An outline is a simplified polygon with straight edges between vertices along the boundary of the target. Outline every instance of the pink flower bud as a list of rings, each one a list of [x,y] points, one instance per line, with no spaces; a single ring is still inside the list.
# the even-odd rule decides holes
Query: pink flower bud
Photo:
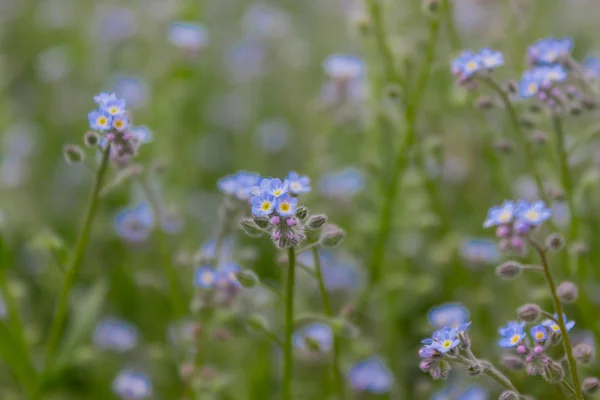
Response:
[[[527,351],[527,347],[523,345],[519,345],[517,348],[517,352],[520,354],[525,354]]]
[[[279,225],[280,221],[280,217],[278,216],[273,216],[272,218],[271,216],[270,223],[273,225]]]
[[[544,351],[543,347],[539,345],[537,345],[534,349],[534,353],[538,355],[542,354]]]
[[[292,217],[290,219],[289,217],[286,221],[287,226],[291,227],[296,225],[296,219]]]

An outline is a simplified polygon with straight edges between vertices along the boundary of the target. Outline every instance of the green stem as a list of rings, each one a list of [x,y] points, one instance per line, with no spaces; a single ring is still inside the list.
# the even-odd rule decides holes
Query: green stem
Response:
[[[581,391],[581,387],[576,364],[573,354],[569,336],[565,324],[562,305],[556,291],[556,286],[550,270],[549,264],[545,250],[533,242],[532,243],[540,257],[546,280],[550,289],[556,314],[557,314],[557,321],[561,331],[561,336],[563,340],[564,347],[568,363],[572,378],[577,400],[583,400],[583,396]]]
[[[547,195],[543,185],[542,179],[534,159],[533,145],[522,129],[516,109],[510,99],[508,95],[499,84],[489,77],[481,77],[480,80],[485,83],[499,95],[515,132],[520,141],[525,152],[525,160],[527,169],[533,176],[536,183],[538,194],[542,200],[549,204]]]
[[[443,0],[443,6],[445,9],[444,17],[445,15],[445,23],[448,34],[449,41],[453,49],[462,49],[461,41],[453,19],[454,15],[452,2],[449,0]]]
[[[576,239],[579,233],[579,223],[575,207],[574,190],[574,186],[569,167],[568,155],[566,147],[565,138],[562,122],[559,116],[553,116],[552,123],[557,139],[557,147],[559,159],[561,178],[562,185],[565,192],[568,205],[571,216],[571,224],[569,234],[569,241]]]
[[[88,205],[82,230],[77,241],[75,248],[66,271],[65,279],[51,327],[42,370],[41,377],[43,378],[48,371],[52,366],[53,358],[58,347],[68,314],[70,293],[76,281],[91,234],[92,227],[99,203],[99,194],[108,168],[110,151],[111,147],[110,144],[103,150],[100,166],[96,172],[94,184]]]
[[[325,313],[330,319],[334,317],[328,293],[324,282],[318,249],[317,247],[312,247],[312,253],[317,279]],[[338,395],[338,399],[345,399],[343,382],[339,364],[340,344],[338,335],[333,331],[332,365],[333,369],[334,383]]]
[[[456,361],[460,363],[469,366],[473,361],[478,362],[482,364],[484,368],[484,373],[489,376],[501,385],[506,389],[514,392],[521,396],[520,393],[508,378],[498,370],[489,362],[485,360],[479,360],[469,351],[469,358],[460,355],[456,357],[451,358],[451,360]]]
[[[292,400],[293,363],[293,353],[292,340],[294,329],[294,298],[295,276],[295,261],[296,257],[294,248],[288,248],[288,266],[286,282],[285,320],[284,356],[284,365],[282,389],[282,400]]]

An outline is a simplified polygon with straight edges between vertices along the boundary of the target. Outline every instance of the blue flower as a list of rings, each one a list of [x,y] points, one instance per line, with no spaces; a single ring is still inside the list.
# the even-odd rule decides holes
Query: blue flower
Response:
[[[464,241],[461,247],[461,255],[468,261],[479,263],[494,263],[500,261],[501,255],[498,249],[496,242],[492,240],[475,238]]]
[[[460,78],[466,79],[472,76],[482,68],[483,66],[480,56],[478,54],[474,54],[469,50],[465,50],[458,57],[451,61],[451,65],[452,73],[456,75],[460,75]]]
[[[533,70],[525,71],[523,74],[521,79],[518,84],[518,93],[521,98],[529,98],[534,96],[538,94],[541,88],[542,84],[539,70],[535,69]]]
[[[458,337],[458,333],[456,329],[442,328],[433,334],[433,340],[429,346],[437,351],[441,353],[446,353],[460,344],[460,340]]]
[[[351,367],[348,373],[348,378],[352,387],[356,390],[365,391],[378,394],[389,392],[393,382],[393,377],[391,373],[385,365],[382,360],[376,357],[372,357],[358,363]]]
[[[276,210],[279,215],[285,217],[294,215],[295,213],[298,200],[297,198],[291,197],[289,195],[285,195],[278,198],[276,204]]]
[[[311,192],[310,179],[306,176],[300,176],[295,172],[291,171],[286,180],[288,183],[288,189],[291,194],[298,195],[304,193]]]
[[[115,99],[109,101],[102,106],[101,109],[112,116],[115,116],[123,114],[126,110],[126,101],[122,99]]]
[[[348,167],[339,171],[326,174],[320,179],[320,188],[322,193],[329,198],[344,199],[346,200],[352,197],[364,189],[365,185],[365,181],[364,174],[358,169],[352,167]]]
[[[509,323],[504,327],[499,329],[499,333],[503,336],[498,343],[502,348],[508,348],[515,347],[521,343],[525,337],[524,326],[525,328],[525,323],[519,323],[514,321]]]
[[[332,291],[346,289],[354,289],[360,286],[362,282],[358,273],[354,267],[350,263],[341,261],[343,262],[336,262],[329,264],[322,265],[323,280],[326,287],[329,291]]]
[[[139,333],[135,326],[127,322],[113,318],[104,318],[97,326],[93,335],[93,342],[99,349],[106,350],[113,350],[119,352],[125,352],[133,349],[137,346]]]
[[[127,370],[124,371],[120,372],[114,380],[112,386],[114,392],[120,397],[125,400],[140,400],[148,398],[152,395],[152,386],[150,381],[144,373]]]
[[[583,60],[582,65],[584,70],[589,76],[597,78],[600,77],[600,58],[596,57],[587,57],[587,58]]]
[[[547,329],[542,325],[533,326],[530,330],[531,335],[535,342],[541,342],[546,340],[547,338]]]
[[[514,201],[506,201],[500,206],[494,206],[488,211],[488,215],[484,223],[484,229],[492,226],[508,224],[512,221],[515,215],[516,209]]]
[[[182,22],[175,22],[170,25],[168,33],[168,38],[171,43],[177,47],[190,51],[196,51],[205,47],[208,42],[208,34],[204,26],[196,23]]]
[[[261,182],[260,189],[260,193],[266,193],[277,198],[284,195],[288,193],[289,182],[286,179],[283,183],[279,178],[272,178],[270,179],[265,179]]]
[[[464,334],[472,324],[472,322],[468,322],[460,325],[456,328],[458,334]]]
[[[103,92],[94,96],[94,101],[101,107],[105,105],[105,104],[109,102],[117,99],[116,94],[114,93],[107,93]]]
[[[461,394],[455,399],[457,400],[488,400],[488,393],[482,388],[477,386],[468,389]]]
[[[456,328],[468,322],[469,312],[462,304],[456,303],[448,303],[432,308],[428,313],[428,318],[431,325],[437,328],[441,328],[445,327]]]
[[[122,115],[118,115],[114,117],[112,123],[112,127],[118,131],[122,131],[126,130],[129,124],[129,120],[127,116],[128,115],[123,114]]]
[[[254,196],[251,201],[252,210],[252,214],[256,216],[267,216],[271,215],[274,209],[276,204],[276,200],[274,196],[266,194],[268,195],[262,195]]]
[[[132,137],[136,138],[136,140],[140,143],[148,143],[152,141],[152,133],[150,129],[146,126],[130,126],[128,132]]]
[[[545,203],[542,201],[537,201],[532,204],[525,202],[520,202],[516,214],[517,218],[523,221],[532,226],[537,226],[544,222],[550,218],[552,213],[550,209],[546,207]]]
[[[230,175],[220,179],[217,183],[217,186],[222,193],[230,195],[235,196],[238,190],[238,184],[237,175]]]
[[[419,349],[419,357],[425,359],[430,358],[436,355],[437,353],[437,351],[431,347],[430,347],[426,345]]]
[[[295,348],[305,351],[310,351],[311,349],[309,345],[307,345],[307,339],[316,343],[320,352],[326,353],[330,351],[332,347],[333,339],[332,329],[328,324],[320,323],[313,323],[302,328],[296,331],[293,336],[293,344]]]
[[[106,112],[102,110],[97,110],[89,113],[88,118],[90,127],[95,130],[103,131],[110,130],[112,122],[112,117]]]
[[[561,333],[559,325],[554,321],[550,319],[549,319],[542,322],[542,325],[550,329],[553,333],[557,333],[559,334]],[[565,314],[563,312],[563,318],[567,332],[570,332],[575,325],[575,321],[568,321]],[[556,320],[558,318],[557,314],[553,314]]]
[[[552,65],[554,66],[540,67],[540,75],[543,83],[547,85],[558,82],[562,82],[566,79],[568,75],[566,69],[561,65]]]
[[[478,58],[483,66],[488,69],[492,69],[504,65],[504,60],[503,53],[500,51],[495,51],[488,48],[484,48],[479,52]]]
[[[127,240],[134,242],[140,242],[146,240],[154,224],[154,216],[150,207],[147,203],[143,202],[132,209],[127,208],[119,212],[115,218],[115,229],[118,235]]]
[[[237,279],[236,275],[242,268],[236,263],[232,261],[227,261],[222,263],[216,271],[216,275],[215,279],[217,286],[221,287],[225,287],[231,285],[235,287],[241,287],[241,285]]]
[[[529,47],[528,52],[528,57],[530,62],[535,65],[549,65],[557,63],[561,60],[562,57],[569,55],[573,48],[573,43],[572,39],[567,37],[559,39],[548,37],[539,40]]]
[[[205,289],[212,288],[216,280],[216,271],[210,266],[202,266],[196,268],[194,272],[194,285],[199,288]]]
[[[244,171],[240,171],[235,174],[230,175],[220,179],[217,184],[218,188],[225,194],[237,197],[239,200],[246,201],[250,199],[253,195],[253,189],[260,185],[262,178],[257,174]]]
[[[354,55],[342,54],[332,54],[326,58],[323,64],[323,68],[329,77],[334,80],[343,81],[351,80],[359,78],[363,75],[365,69],[364,62],[360,57]]]

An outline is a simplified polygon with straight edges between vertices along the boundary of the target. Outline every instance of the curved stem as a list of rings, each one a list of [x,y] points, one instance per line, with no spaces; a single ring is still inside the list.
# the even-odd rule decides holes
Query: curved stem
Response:
[[[480,77],[479,79],[495,91],[500,97],[515,132],[522,144],[525,154],[525,160],[527,168],[532,174],[536,183],[538,194],[547,204],[548,202],[548,198],[544,188],[541,176],[537,168],[534,158],[533,148],[531,142],[526,136],[522,129],[516,109],[510,99],[508,95],[499,84],[489,77]]]
[[[330,318],[334,317],[328,293],[324,282],[318,249],[317,247],[313,247],[312,250],[313,261],[315,266],[316,275],[325,313]],[[339,338],[335,331],[333,332],[332,361],[334,384],[338,395],[338,399],[344,399],[345,395],[342,377],[339,365],[339,359],[340,347]]]
[[[284,365],[282,389],[282,400],[292,400],[293,363],[293,354],[292,341],[294,326],[294,297],[295,275],[295,259],[296,257],[294,248],[290,248],[288,251],[288,266],[286,282],[285,320],[284,357]]]
[[[562,305],[556,291],[556,286],[549,267],[546,252],[538,245],[534,242],[531,242],[536,249],[540,257],[542,265],[544,269],[544,274],[547,282],[550,289],[556,314],[557,314],[557,321],[560,328],[566,355],[573,382],[574,389],[576,393],[577,400],[583,400],[583,396],[581,391],[581,387],[576,364],[573,354],[569,336],[565,324]]]
[[[99,194],[108,168],[110,151],[110,142],[103,151],[100,166],[96,172],[94,184],[88,204],[84,222],[82,230],[79,236],[73,253],[66,271],[65,279],[51,327],[42,370],[41,377],[42,379],[52,366],[54,356],[60,341],[61,336],[65,325],[68,313],[70,293],[76,281],[90,237],[93,223],[97,211],[99,200]]]

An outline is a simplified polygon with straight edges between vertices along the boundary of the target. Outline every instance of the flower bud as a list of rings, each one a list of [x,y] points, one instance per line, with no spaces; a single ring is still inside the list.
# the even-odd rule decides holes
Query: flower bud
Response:
[[[303,206],[299,206],[296,210],[295,217],[302,221],[303,220],[308,216],[308,210],[307,208]]]
[[[594,347],[586,343],[580,343],[573,348],[573,355],[577,363],[583,365],[588,364],[594,360],[595,356],[595,352]]]
[[[518,277],[522,272],[522,268],[521,264],[515,261],[508,261],[496,267],[496,275],[502,278],[507,279],[514,279]]]
[[[261,229],[254,220],[255,219],[247,218],[242,218],[240,221],[240,226],[243,231],[249,236],[254,237],[258,237],[262,236],[263,232]]]
[[[530,138],[532,142],[539,146],[543,146],[547,144],[548,140],[548,135],[544,132],[539,130],[535,130],[535,131],[531,133]]]
[[[565,373],[563,368],[560,363],[558,363],[552,360],[548,359],[546,363],[543,368],[542,373],[543,378],[548,382],[552,384],[558,383],[564,379]]]
[[[579,294],[577,286],[572,282],[568,281],[564,281],[559,284],[557,288],[557,294],[560,299],[562,303],[572,303],[577,300]]]
[[[505,91],[510,94],[517,94],[518,92],[518,84],[516,81],[512,80],[511,80],[507,82],[506,85]]]
[[[92,148],[97,146],[99,142],[99,137],[97,133],[92,131],[88,131],[84,136],[84,144],[88,147],[92,147]]]
[[[306,226],[309,230],[316,230],[320,229],[326,224],[328,219],[325,215],[321,214],[316,214],[318,215],[313,215],[309,217],[307,221]]]
[[[263,228],[263,229],[268,227],[270,222],[268,217],[255,217],[254,220],[255,223],[258,227]]]
[[[259,279],[257,275],[252,271],[250,270],[244,269],[239,271],[235,274],[236,278],[243,287],[247,288],[251,288],[257,286],[259,283]]]
[[[585,255],[589,253],[589,247],[587,243],[583,241],[580,241],[572,243],[569,250],[574,254],[580,256]]]
[[[577,105],[572,105],[569,109],[569,113],[573,116],[578,116],[582,114],[583,112],[583,108]]]
[[[588,377],[583,380],[582,388],[585,393],[589,394],[593,394],[597,393],[600,389],[600,381],[598,378],[594,377]]]
[[[502,392],[498,399],[499,400],[519,400],[519,395],[516,393],[512,391],[506,391]]]
[[[520,357],[511,354],[507,354],[502,358],[502,362],[504,366],[508,369],[515,370],[519,370],[523,369],[525,365]]]
[[[536,304],[526,304],[517,309],[518,317],[525,322],[530,323],[535,323],[540,317],[541,311],[540,307]]]
[[[514,148],[512,142],[506,139],[499,139],[494,141],[493,146],[496,150],[497,151],[503,154],[510,154],[513,152]]]
[[[492,99],[488,96],[480,96],[475,100],[474,105],[475,107],[479,109],[486,110],[493,108],[493,103]]]
[[[427,14],[436,14],[439,9],[441,5],[441,0],[423,0],[422,5],[423,11]]]
[[[559,251],[563,248],[564,244],[564,239],[561,235],[557,233],[553,233],[546,238],[546,248],[550,250],[555,252]]]
[[[65,159],[69,164],[76,164],[81,163],[84,159],[84,155],[83,151],[79,146],[73,145],[69,145],[65,146],[63,151]]]
[[[470,377],[476,377],[481,376],[484,372],[484,367],[481,363],[477,362],[473,362],[475,363],[472,363],[467,366],[467,371]]]
[[[329,224],[323,228],[323,231],[320,238],[320,243],[323,247],[330,248],[335,247],[342,241],[345,236],[345,232],[335,225]]]
[[[591,111],[596,109],[597,108],[597,104],[596,100],[590,97],[585,97],[581,102],[582,105],[586,110]]]

